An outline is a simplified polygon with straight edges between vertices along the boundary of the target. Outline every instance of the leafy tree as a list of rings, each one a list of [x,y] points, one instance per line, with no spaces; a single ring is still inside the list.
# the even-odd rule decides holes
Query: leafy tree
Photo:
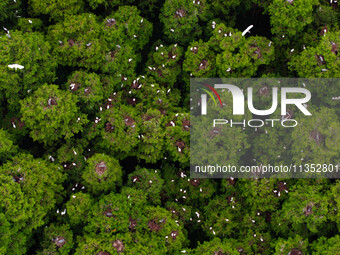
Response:
[[[117,11],[113,13],[109,16],[105,18],[103,22],[104,32],[105,39],[109,42],[114,42],[119,45],[125,45],[129,40],[128,44],[132,46],[134,50],[141,50],[148,41],[152,34],[153,27],[151,23],[146,19],[141,17],[138,9],[134,6],[120,6]]]
[[[6,175],[1,172],[0,177],[1,182],[0,187],[0,192],[1,196],[0,201],[0,249],[1,253],[4,254],[11,252],[15,254],[25,254],[27,249],[26,244],[27,238],[31,233],[31,231],[23,229],[32,215],[33,208],[28,198],[21,189],[19,185],[15,182],[14,182],[12,177]]]
[[[6,21],[11,20],[11,21],[16,18],[16,15],[22,14],[18,12],[21,8],[21,1],[19,0],[14,1],[10,0],[5,0],[0,2],[0,22],[3,23]]]
[[[20,31],[22,31],[24,33],[39,32],[43,32],[44,30],[44,24],[42,20],[37,18],[24,18],[22,17],[18,19],[17,29]]]
[[[235,233],[239,227],[239,224],[242,218],[241,210],[243,205],[240,202],[238,197],[232,196],[221,195],[215,197],[210,201],[208,205],[204,207],[204,225],[203,229],[209,237],[221,237],[225,236],[227,237],[231,237],[235,236]]]
[[[230,93],[223,92],[225,93],[221,93],[221,100],[223,107],[219,104],[214,104],[213,100],[207,100],[209,114],[206,116],[200,115],[200,107],[198,99],[193,99],[191,103],[192,108],[191,113],[191,134],[190,138],[191,144],[191,164],[197,166],[212,165],[216,164],[237,166],[242,156],[250,146],[247,141],[248,137],[247,134],[241,125],[230,127],[229,123],[225,125],[217,125],[213,127],[212,122],[214,118],[217,119],[217,116],[223,116],[224,119],[231,119],[235,122],[241,122],[244,117],[242,116],[234,116],[232,113],[232,102]],[[210,146],[214,146],[215,150],[213,154],[209,149]],[[246,112],[246,118],[250,118],[249,112]],[[205,146],[210,143],[209,147]],[[199,90],[199,94],[203,91]]]
[[[324,255],[328,254],[332,254],[338,252],[340,249],[340,239],[339,235],[337,235],[335,236],[330,238],[322,237],[312,243],[313,255],[316,254]]]
[[[151,77],[141,76],[133,80],[128,86],[124,86],[122,92],[117,92],[117,96],[114,97],[117,98],[117,97],[125,103],[134,106],[139,112],[144,113],[151,109],[155,109],[159,110],[161,114],[165,116],[169,112],[174,110],[175,106],[179,104],[180,96],[178,90],[172,89],[166,89],[162,87]]]
[[[160,111],[153,109],[149,109],[142,117],[141,134],[139,137],[142,142],[138,144],[138,146],[135,153],[138,158],[144,160],[149,163],[149,162],[154,163],[158,160],[162,159],[163,155],[164,154],[162,150],[164,145],[164,131],[163,124],[164,118]]]
[[[83,174],[84,183],[88,184],[88,188],[92,193],[96,194],[105,193],[115,190],[115,186],[120,186],[121,182],[121,178],[122,172],[121,167],[116,159],[113,158],[104,154],[99,154],[97,153],[87,160],[87,166]]]
[[[175,113],[177,114],[172,113],[172,114],[168,116],[165,122],[165,147],[169,154],[173,160],[181,162],[183,164],[188,164],[189,160],[190,150],[189,145],[190,125],[190,121],[188,113]]]
[[[275,244],[275,255],[282,255],[290,253],[293,254],[293,253],[298,254],[305,254],[307,251],[308,241],[303,239],[301,236],[297,235],[294,237],[290,237],[286,240],[279,238]]]
[[[88,215],[89,215],[90,212],[94,202],[92,197],[88,194],[87,193],[77,192],[72,195],[70,199],[66,204],[67,214],[69,218],[69,221],[72,226],[75,226],[86,223],[89,219]]]
[[[95,73],[89,73],[82,71],[75,71],[69,78],[67,83],[65,87],[67,87],[71,92],[79,97],[79,103],[78,101],[79,107],[83,109],[83,112],[91,113],[98,109],[97,108],[98,104],[103,100],[105,91],[101,83],[100,76]]]
[[[18,148],[13,142],[13,141],[7,131],[6,131],[2,129],[0,131],[0,162],[3,162],[10,158],[16,154],[18,150]]]
[[[163,166],[162,170],[163,174],[163,179],[165,180],[164,187],[164,192],[163,196],[169,201],[177,202],[180,205],[187,205],[195,206],[201,208],[205,207],[207,204],[213,197],[217,189],[217,183],[216,183],[210,179],[189,178],[188,169],[175,168],[168,163]],[[168,158],[165,159],[168,160]]]
[[[215,77],[216,73],[216,61],[215,54],[209,46],[209,44],[204,42],[201,40],[199,41],[194,41],[189,45],[185,54],[185,59],[183,63],[183,70],[187,72],[193,77],[206,78]]]
[[[180,203],[176,201],[169,201],[165,204],[165,208],[172,214],[172,219],[174,219],[176,223],[182,226],[187,228],[190,226],[201,231],[201,229],[197,227],[195,223],[200,222],[200,221],[196,213],[197,211],[199,214],[199,216],[201,216],[200,212],[191,206]]]
[[[133,194],[129,193],[130,197],[120,194],[116,194],[112,193],[104,197],[97,204],[93,206],[90,214],[89,223],[85,228],[86,232],[101,234],[107,237],[109,237],[117,232],[126,232],[130,230],[128,229],[130,222],[128,217],[133,217],[138,218],[138,216],[142,210],[142,206],[145,202],[146,197],[141,190],[137,194]]]
[[[134,0],[123,1],[119,0],[108,1],[100,0],[88,0],[90,7],[94,9],[102,5],[106,8],[108,8],[112,9],[112,7],[117,7],[121,6],[125,4],[133,4]]]
[[[200,35],[201,31],[200,27],[198,25],[199,18],[198,17],[198,8],[194,5],[193,5],[191,0],[167,0],[164,4],[161,11],[160,17],[160,21],[164,24],[163,33],[167,36],[168,40],[174,43],[186,44],[193,40],[196,36]]]
[[[164,46],[163,44],[159,44],[157,43],[155,47],[155,52],[150,52],[148,60],[147,65],[146,73],[153,77],[157,83],[164,86],[171,87],[175,84],[177,77],[181,72],[181,67],[180,63],[183,52],[182,48],[176,44],[168,46]]]
[[[212,29],[212,34],[210,37],[208,42],[210,47],[215,51],[218,52],[221,50],[220,45],[222,41],[223,41],[225,37],[231,36],[239,31],[233,28],[229,27],[228,27],[223,23],[218,23],[214,22],[213,24],[212,22],[213,31]],[[244,42],[245,37],[241,37],[238,35],[236,39],[233,40],[236,42]],[[236,44],[234,47],[236,47],[240,44]],[[231,44],[230,47],[233,47]]]
[[[253,146],[252,151],[255,159],[262,164],[278,165],[282,164],[287,163],[291,160],[291,146],[293,141],[290,136],[291,132],[277,123],[278,127],[270,127],[258,130],[254,132],[255,136],[252,142]]]
[[[117,75],[121,74],[128,76],[133,74],[137,62],[137,58],[131,45],[127,44],[120,46],[117,41],[112,41],[112,38],[104,36],[105,34],[102,28],[112,26],[114,21],[110,19],[103,24],[100,24],[97,17],[93,14],[85,14],[72,16],[53,26],[49,27],[49,39],[54,50],[53,53],[56,57],[58,63],[67,66],[80,67]],[[119,38],[125,34],[122,26],[119,32],[115,39]]]
[[[240,2],[236,0],[226,1],[216,0],[218,1],[207,0],[205,4],[207,5],[207,10],[208,8],[209,12],[214,14],[214,17],[223,17],[223,20],[229,24],[234,26],[236,21],[236,14],[241,12],[236,11],[240,4],[241,5],[247,5],[249,1]],[[248,6],[247,6],[247,10],[250,7]],[[244,9],[245,8],[246,6],[243,6]],[[211,15],[212,14],[208,15],[211,16]]]
[[[276,224],[280,222],[280,230],[287,233],[286,235],[294,233],[301,235],[305,238],[312,233],[317,233],[330,228],[327,228],[330,207],[329,207],[331,203],[328,189],[326,187],[328,186],[326,181],[309,181],[309,183],[300,180],[291,188],[289,198],[282,204],[282,210],[275,213],[274,221]]]
[[[69,254],[74,244],[73,241],[73,236],[72,232],[67,224],[58,226],[53,224],[52,224],[44,229],[44,233],[43,240],[41,240],[41,243],[42,251],[37,253],[38,254],[44,255],[51,254],[65,254],[65,255]]]
[[[84,1],[82,0],[76,0],[64,1],[60,0],[52,1],[30,0],[29,2],[30,6],[29,10],[31,15],[39,15],[43,14],[45,15],[49,15],[51,20],[57,20],[70,17],[70,15],[78,14],[84,10]]]
[[[137,146],[140,141],[138,137],[140,134],[140,129],[141,119],[138,113],[135,108],[121,104],[119,108],[113,107],[106,110],[102,113],[100,123],[94,125],[95,132],[99,134],[101,138],[98,142],[99,147],[104,148],[109,151],[115,152],[117,157],[126,157],[127,153],[131,153],[133,149]]]
[[[338,45],[340,45],[340,32],[330,32],[325,34],[322,38],[319,44],[315,47],[307,48],[298,55],[292,58],[292,59],[289,63],[289,68],[296,71],[300,77],[312,78],[316,77],[321,78],[330,78],[337,77],[339,73],[340,60],[338,54]]]
[[[313,20],[312,14],[313,10],[313,7],[319,4],[319,0],[308,0],[298,1],[290,0],[284,1],[274,0],[269,6],[268,11],[270,15],[270,21],[272,29],[272,33],[278,36],[283,39],[282,43],[286,42],[295,35],[303,30],[306,25],[310,24]]]
[[[334,110],[329,108],[322,107],[319,111],[313,111],[313,115],[309,117],[300,118],[297,120],[299,124],[292,133],[291,137],[293,141],[291,152],[293,156],[292,160],[298,164],[303,163],[315,163],[320,164],[334,162],[339,159],[339,153],[337,144],[339,144],[339,127],[336,123],[338,118]]]
[[[259,254],[263,255],[338,254],[339,246],[340,183],[337,179],[339,163],[339,91],[339,13],[337,0],[248,0],[244,1],[198,0],[129,0],[125,2],[118,0],[46,0],[3,0],[0,4],[0,21],[3,31],[0,35],[0,163],[0,254],[87,254],[102,255],[125,254]],[[218,83],[237,84],[243,92],[252,86],[254,108],[262,110],[271,108],[273,87],[297,87],[309,89],[313,97],[305,106],[313,115],[308,117],[294,107],[288,107],[284,116],[278,110],[269,116],[258,116],[247,110],[243,116],[232,115],[233,99],[228,91],[219,90],[221,105],[213,93],[208,99],[208,116],[201,116],[201,93],[208,93],[202,84],[189,93],[190,78],[204,78],[203,82],[218,75]],[[298,173],[276,174],[265,179],[261,172],[221,179],[197,178],[189,167],[191,162],[197,165],[231,165],[239,169],[241,165],[264,170],[265,165],[285,166],[296,165]],[[298,122],[295,128],[282,127],[278,121],[258,128],[243,127],[243,119],[293,119]],[[213,114],[230,122],[212,127]],[[316,79],[270,79],[279,76],[312,78]],[[333,164],[333,172],[324,173],[329,164]],[[299,173],[300,164],[305,170],[309,165],[309,172]],[[313,164],[323,164],[319,174]],[[253,23],[249,33],[241,31]],[[248,77],[269,77],[257,81]],[[246,78],[232,81],[224,77]]]
[[[128,186],[136,188],[141,190],[147,195],[148,201],[152,204],[160,204],[160,197],[163,183],[163,179],[161,179],[158,172],[160,170],[154,170],[154,171],[146,169],[147,168],[141,168],[129,174],[128,179]]]
[[[88,122],[85,115],[80,113],[76,104],[77,100],[75,96],[70,93],[58,89],[58,86],[54,85],[44,85],[34,92],[32,96],[26,98],[20,102],[21,106],[22,119],[28,127],[31,129],[30,134],[34,140],[48,144],[63,138],[67,140],[82,130],[82,126]]]
[[[57,149],[54,147],[49,147],[52,149],[47,153],[45,154],[45,158],[50,161],[61,165],[65,173],[67,173],[68,184],[74,185],[74,182],[78,183],[81,178],[84,168],[86,164],[86,160],[88,156],[88,151],[85,151],[88,144],[86,139],[76,139],[72,138],[63,144]]]
[[[1,244],[0,248],[8,253],[17,254],[25,254],[28,246],[28,242],[33,230],[41,226],[47,222],[47,216],[49,212],[55,205],[58,200],[60,201],[60,194],[63,189],[61,185],[64,177],[56,165],[46,163],[43,160],[35,159],[30,155],[26,154],[18,154],[16,157],[1,166],[0,171],[1,184],[0,188],[1,192],[0,208],[1,230],[7,231],[0,235],[1,236],[5,235],[4,240]]]
[[[146,205],[146,197],[141,190],[130,189],[126,189],[120,194],[110,194],[106,196],[93,207],[92,216],[88,226],[85,228],[88,233],[97,233],[97,240],[104,240],[100,237],[106,237],[102,247],[98,245],[99,249],[104,249],[113,252],[114,248],[118,251],[118,243],[114,244],[114,240],[118,240],[122,241],[124,248],[129,255],[134,251],[145,250],[146,246],[152,254],[157,254],[169,252],[178,252],[184,241],[184,236],[180,228],[171,217],[170,213],[164,209],[159,207],[151,207]],[[94,252],[99,252],[99,250],[93,251],[94,246],[88,245],[87,248],[81,242],[79,251],[78,249],[76,254],[81,254],[84,248]]]
[[[4,36],[0,38],[0,52],[1,56],[0,63],[0,88],[4,96],[8,103],[8,107],[12,110],[18,111],[20,105],[19,100],[27,96],[47,82],[53,82],[55,79],[55,72],[57,65],[50,53],[51,49],[50,43],[46,42],[43,35],[35,32],[31,33],[24,33],[19,31],[10,32],[10,37]],[[23,66],[23,69],[11,68],[8,65],[17,64]]]
[[[268,65],[273,58],[274,50],[272,46],[270,46],[270,41],[264,37],[254,36],[247,38],[241,35],[241,32],[236,32],[230,36],[227,34],[220,43],[220,47],[222,51],[219,55],[216,56],[216,64],[218,67],[218,72],[220,77],[249,77],[254,76],[257,70],[260,65]]]
[[[49,210],[53,208],[55,204],[60,198],[59,194],[64,188],[60,185],[65,178],[58,166],[42,161],[44,160],[34,159],[30,154],[18,154],[15,158],[2,165],[0,170],[1,174],[11,176],[14,182],[20,185],[21,190],[29,200],[32,207],[33,205],[33,213],[29,214],[31,218],[29,224],[25,227],[33,229],[44,224],[44,218],[47,214]]]
[[[333,186],[332,186],[331,190],[332,194],[331,192],[332,199],[334,200],[334,205],[333,209],[332,207],[329,209],[335,213],[331,215],[335,218],[331,219],[337,224],[338,230],[340,229],[340,221],[338,215],[339,217],[340,200],[338,194],[338,193],[340,190],[340,186],[339,181],[336,181],[335,185]]]
[[[241,192],[241,196],[243,197],[243,201],[246,206],[251,208],[257,214],[259,211],[262,219],[267,212],[270,213],[277,211],[282,200],[284,200],[288,196],[287,194],[289,190],[290,185],[283,181],[278,181],[273,178],[265,178],[261,179],[249,180],[244,180],[240,179],[237,183],[238,192]],[[256,197],[256,199],[253,198]]]
[[[107,46],[104,42],[104,39],[101,35],[101,27],[97,20],[97,17],[93,14],[84,14],[77,16],[74,15],[54,25],[49,27],[49,34],[48,32],[49,39],[53,48],[53,53],[56,57],[59,64],[70,66],[77,66],[87,68],[91,68],[97,70],[101,68],[104,60],[103,52],[108,51]]]

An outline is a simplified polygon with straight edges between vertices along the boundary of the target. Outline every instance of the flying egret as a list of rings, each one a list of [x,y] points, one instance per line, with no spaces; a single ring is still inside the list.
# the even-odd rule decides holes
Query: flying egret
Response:
[[[243,36],[250,31],[251,28],[252,30],[253,26],[254,25],[252,25],[248,26],[242,33],[242,37]]]
[[[23,69],[24,67],[24,66],[17,64],[12,64],[7,66],[12,69],[14,68],[15,70],[19,69]]]

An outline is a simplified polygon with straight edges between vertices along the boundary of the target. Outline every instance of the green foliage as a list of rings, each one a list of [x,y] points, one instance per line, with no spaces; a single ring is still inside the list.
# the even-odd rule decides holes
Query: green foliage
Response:
[[[45,155],[46,159],[56,163],[62,166],[67,175],[68,180],[76,182],[80,179],[84,168],[86,163],[86,158],[88,154],[85,150],[85,148],[88,144],[86,140],[82,140],[70,139],[59,147],[55,153],[55,148],[52,147],[52,149],[49,153]]]
[[[322,255],[331,254],[336,254],[340,249],[340,239],[339,235],[337,235],[328,239],[326,237],[322,237],[315,241],[312,245],[313,251],[312,255],[318,254]]]
[[[230,36],[226,34],[227,36],[220,41],[220,46],[222,53],[216,56],[216,63],[220,77],[250,77],[255,75],[257,70],[260,65],[268,65],[273,58],[274,51],[273,46],[270,46],[270,41],[266,38],[257,36],[253,37],[246,38],[240,34],[242,32],[236,32]]]
[[[235,25],[236,19],[236,13],[240,13],[235,10],[242,4],[247,5],[249,1],[245,1],[241,2],[236,0],[225,1],[221,0],[214,0],[216,1],[211,0],[207,0],[206,3],[209,15],[208,17],[210,17],[213,12],[215,17],[223,17],[224,20],[230,25]],[[243,8],[248,8],[250,7],[243,6]]]
[[[18,184],[14,182],[12,177],[4,174],[1,171],[0,178],[1,182],[0,191],[1,196],[0,203],[0,251],[4,254],[11,251],[17,254],[24,254],[26,250],[25,244],[26,240],[24,234],[20,234],[20,230],[24,227],[32,213],[33,209],[28,198],[24,196],[24,194]],[[16,239],[16,235],[20,236],[19,241],[15,245],[11,247],[11,243]],[[26,229],[25,234],[27,235],[30,233]]]
[[[279,203],[287,196],[285,190],[287,190],[285,182],[281,181],[279,182],[275,179],[263,179],[244,181],[240,180],[237,182],[238,188],[244,198],[244,202],[247,207],[251,206],[256,213],[259,211],[264,212],[275,212],[279,207]],[[257,198],[254,202],[254,195]]]
[[[255,136],[252,144],[256,144],[256,150],[254,147],[254,158],[259,162],[263,164],[269,164],[274,165],[280,162],[289,162],[291,159],[291,147],[292,141],[290,135],[292,134],[280,126],[278,126],[274,128],[266,128],[265,130],[261,130],[254,132]]]
[[[2,56],[0,60],[0,89],[7,101],[9,108],[17,111],[19,108],[19,100],[29,95],[46,82],[53,82],[55,79],[55,70],[57,66],[54,59],[50,54],[51,48],[50,44],[46,42],[44,36],[39,33],[26,33],[15,31],[10,33],[10,37],[4,36],[0,38],[0,55]],[[13,64],[18,64],[24,67],[23,69],[8,68]]]
[[[194,77],[206,78],[215,77],[216,73],[216,61],[214,52],[210,48],[208,43],[205,43],[201,40],[197,42],[195,41],[189,45],[185,54],[185,59],[183,65],[183,70],[187,72]]]
[[[9,20],[13,20],[20,14],[19,11],[21,8],[21,0],[15,0],[17,1],[9,0],[2,0],[0,4],[0,22],[2,23]]]
[[[307,48],[298,55],[292,58],[289,64],[290,69],[295,70],[299,76],[307,78],[332,78],[336,77],[339,71],[340,63],[340,59],[338,53],[338,45],[340,45],[340,32],[330,32],[325,34],[322,38],[319,44],[315,47]]]
[[[0,4],[0,20],[2,32],[0,36],[0,154],[0,254],[82,254],[86,255],[141,254],[205,254],[209,255],[256,254],[339,254],[340,211],[339,152],[339,117],[339,11],[337,2],[325,0],[228,0],[135,0],[65,0],[2,0]],[[240,87],[248,98],[247,87],[253,87],[254,108],[262,110],[271,108],[273,87],[298,87],[308,89],[313,96],[306,106],[313,116],[306,116],[294,106],[289,106],[285,116],[281,116],[280,108],[269,116],[257,116],[246,109],[245,115],[233,115],[233,97],[227,91],[220,93],[222,104],[208,96],[208,113],[233,121],[236,126],[222,125],[214,127],[200,113],[201,97],[189,94],[190,78],[219,78],[222,83],[234,83],[224,77],[246,78]],[[290,178],[289,174],[276,178],[261,178],[254,172],[247,178],[210,179],[190,175],[190,163],[204,166],[209,161],[221,165],[260,167],[281,165],[310,171],[293,177],[316,177],[303,179]],[[240,122],[266,118],[275,119],[273,128],[268,122],[260,128],[242,127]],[[255,77],[330,78],[302,80],[295,84],[286,79],[249,80]],[[296,119],[297,127],[284,128],[279,122],[286,119]],[[333,167],[333,172],[321,175],[315,172],[320,167],[311,164],[321,164],[321,172]],[[241,31],[253,25],[247,34]]]
[[[30,155],[26,154],[19,154],[11,160],[0,167],[0,175],[1,182],[0,191],[1,195],[0,204],[0,212],[1,226],[0,231],[4,231],[0,235],[3,240],[0,247],[5,253],[20,254],[25,254],[28,246],[27,242],[31,235],[33,230],[41,226],[47,222],[47,214],[55,205],[63,189],[60,184],[64,178],[57,166],[44,162],[43,160],[35,159]]]
[[[338,180],[332,188],[332,193],[331,195],[334,201],[334,205],[335,205],[332,211],[334,211],[337,213],[334,213],[334,219],[331,220],[334,220],[337,224],[339,230],[340,228],[340,221],[338,216],[339,216],[340,201],[338,194],[339,194],[340,190],[340,184]]]
[[[49,28],[49,39],[53,48],[53,53],[56,57],[59,64],[70,66],[76,66],[98,70],[104,64],[105,58],[105,52],[109,50],[104,42],[104,38],[101,35],[101,27],[97,20],[96,16],[92,14],[84,14],[77,16],[70,16],[69,18],[54,25]]]
[[[292,160],[298,164],[305,163],[312,163],[316,162],[319,164],[334,162],[339,159],[339,153],[338,146],[340,139],[340,132],[338,123],[338,117],[333,109],[323,107],[308,118],[300,118],[297,120],[300,124],[293,130],[291,137],[293,141],[291,152],[293,156]]]
[[[149,202],[152,204],[160,204],[160,198],[162,187],[164,181],[160,177],[158,171],[160,170],[154,170],[154,171],[143,168],[135,171],[131,173],[128,177],[128,186],[138,189],[142,190],[147,197]]]
[[[86,223],[88,220],[88,216],[93,205],[93,200],[90,194],[79,192],[73,194],[70,199],[66,204],[67,216],[68,214],[70,224],[74,226]]]
[[[117,232],[128,232],[130,223],[129,217],[134,217],[134,219],[138,219],[138,218],[142,212],[142,208],[146,201],[146,197],[141,190],[132,194],[126,195],[120,194],[116,194],[112,193],[106,196],[93,206],[90,214],[89,223],[85,228],[86,231],[90,233],[96,233],[104,236],[109,237],[113,235]]]
[[[302,1],[294,0],[287,0],[283,1],[279,0],[274,0],[269,6],[268,11],[270,15],[270,21],[272,28],[272,33],[275,34],[281,38],[283,38],[283,41],[287,41],[285,37],[289,38],[302,31],[306,25],[310,24],[313,20],[312,16],[313,8],[314,6],[319,4],[319,0],[300,0]]]
[[[62,225],[56,226],[58,225],[51,224],[50,226],[46,226],[44,230],[44,236],[42,241],[41,239],[41,243],[42,251],[37,253],[38,254],[45,255],[49,255],[56,254],[65,255],[70,254],[70,252],[74,244],[73,243],[73,236],[69,226],[67,225]]]
[[[79,101],[78,104],[80,108],[82,108],[83,112],[91,113],[99,109],[93,109],[103,100],[105,91],[104,92],[102,84],[100,80],[100,76],[95,73],[89,73],[82,71],[75,71],[69,78],[67,83],[65,87],[67,87],[71,92],[79,97]]]
[[[45,1],[39,0],[29,0],[29,5],[30,3],[29,10],[31,15],[49,15],[51,20],[57,20],[65,18],[66,19],[70,17],[70,15],[74,15],[79,13],[83,11],[84,7],[84,1],[82,0],[70,0],[66,1],[60,0],[49,0]]]
[[[165,122],[166,127],[165,128],[165,143],[166,149],[173,160],[178,161],[185,165],[189,162],[190,148],[189,149],[190,133],[190,119],[188,114],[184,113],[170,114]]]
[[[119,45],[126,45],[128,40],[130,44],[134,50],[141,50],[148,41],[152,34],[153,28],[152,24],[147,20],[141,17],[138,9],[134,6],[120,6],[117,11],[113,13],[109,16],[105,18],[103,22],[104,32],[105,39],[109,42],[114,42]]]
[[[90,7],[94,9],[102,5],[107,8],[111,8],[110,9],[113,7],[121,6],[125,4],[131,4],[135,1],[131,0],[126,1],[118,0],[107,1],[103,0],[88,0]]]
[[[209,161],[221,165],[238,165],[242,156],[250,146],[248,142],[248,137],[246,132],[242,128],[213,127],[208,119],[201,116],[198,117],[193,114],[191,116],[191,122],[195,124],[191,127],[197,132],[193,132],[190,138],[192,143],[191,145],[192,149],[191,154],[191,163],[195,165],[204,166],[209,158]],[[234,122],[243,120],[243,116],[232,116],[232,103],[231,96],[228,92],[221,94],[221,100],[224,104],[222,110],[220,104],[213,105],[215,104],[210,99],[208,102],[209,109],[211,116],[223,116],[226,118],[232,118]],[[205,144],[209,143],[215,147],[216,151],[214,154],[209,153]],[[216,115],[219,110],[222,115]],[[246,116],[248,117],[250,113],[246,112]]]
[[[217,183],[216,183],[210,179],[205,179],[189,178],[188,174],[184,170],[180,169],[171,169],[171,166],[167,165],[163,167],[163,177],[165,181],[164,188],[164,192],[163,196],[167,199],[176,203],[179,207],[182,205],[190,205],[198,207],[204,207],[211,200],[215,193],[217,189]],[[180,201],[180,203],[177,202]]]
[[[198,9],[192,2],[192,0],[166,0],[162,8],[160,16],[160,20],[164,25],[163,32],[167,37],[169,41],[175,43],[186,44],[193,40],[196,36],[200,35],[201,31],[200,27],[198,25]]]
[[[109,151],[116,152],[118,156],[122,157],[133,150],[137,145],[140,141],[138,138],[141,123],[141,119],[136,109],[131,106],[121,105],[119,108],[114,107],[108,109],[104,111],[101,117],[101,121],[96,125],[96,123],[94,127],[96,131],[100,135],[102,139],[98,141],[100,147],[104,148]]]
[[[294,252],[298,254],[298,253],[303,254],[307,252],[307,249],[308,241],[303,239],[303,238],[298,235],[294,236],[296,237],[290,237],[286,240],[279,238],[275,245],[275,255],[283,255]]]
[[[0,131],[0,162],[4,162],[8,159],[12,157],[16,153],[18,149],[16,145],[14,145],[12,140],[9,135],[8,132],[2,129]]]
[[[17,23],[18,28],[17,29],[25,33],[36,32],[43,32],[44,26],[44,24],[42,20],[37,18],[19,18],[18,21],[18,25]]]
[[[76,106],[77,101],[76,97],[69,92],[66,92],[58,89],[58,86],[54,85],[44,85],[34,92],[32,96],[26,98],[20,102],[21,108],[22,119],[31,131],[30,134],[34,140],[48,144],[63,138],[67,140],[82,130],[82,126],[88,122],[85,115],[79,112],[77,105]]]
[[[176,81],[177,76],[181,73],[181,68],[180,61],[183,54],[183,49],[176,44],[168,46],[164,46],[163,44],[159,44],[157,43],[155,47],[155,52],[150,52],[148,60],[147,65],[146,73],[153,77],[158,84],[165,86],[172,87]]]
[[[153,78],[149,77],[141,76],[133,80],[129,86],[125,86],[123,91],[117,93],[117,97],[125,103],[133,106],[142,113],[146,112],[150,109],[155,109],[160,111],[163,115],[167,115],[167,112],[174,111],[174,108],[178,103],[180,95],[173,89],[167,89],[159,85]]]
[[[154,163],[158,160],[162,159],[164,153],[162,151],[164,144],[164,128],[162,127],[164,118],[160,111],[155,109],[149,109],[142,117],[142,123],[139,138],[143,141],[138,144],[135,154],[138,158],[144,160],[148,163]]]
[[[241,210],[242,206],[238,201],[238,198],[232,197],[228,197],[225,195],[221,196],[218,196],[213,199],[209,203],[204,209],[204,218],[205,218],[203,230],[211,237],[217,236],[220,237],[224,236],[231,237],[235,235],[235,231],[237,230],[239,223],[242,218]]]
[[[199,246],[191,253],[194,254],[214,254],[214,253],[218,254],[218,253],[230,255],[236,255],[241,254],[234,248],[233,248],[231,243],[226,238],[226,240],[222,242],[219,238],[214,238],[214,239],[208,242],[204,242],[203,244],[199,244]]]
[[[82,177],[83,177],[84,181],[88,186],[87,188],[93,193],[96,194],[106,193],[112,191],[114,191],[116,186],[120,186],[121,182],[121,178],[122,172],[121,167],[116,159],[104,154],[96,154],[87,160],[87,165]]]
[[[282,230],[286,230],[291,229],[292,232],[307,236],[308,235],[307,228],[311,233],[316,233],[327,227],[327,215],[330,215],[329,211],[331,203],[329,193],[326,189],[327,186],[325,182],[316,183],[311,181],[309,186],[305,181],[304,186],[298,185],[302,183],[300,181],[293,187],[288,199],[284,203],[282,206],[282,211],[276,213],[276,222],[280,222]]]
[[[44,218],[49,210],[52,209],[59,198],[57,194],[63,190],[63,187],[60,185],[65,177],[57,166],[43,161],[44,160],[34,159],[31,155],[25,154],[19,154],[8,162],[3,165],[0,170],[1,174],[11,176],[14,182],[19,184],[21,190],[25,195],[33,209],[33,213],[29,214],[31,219],[29,225],[31,229],[35,228],[44,224]]]

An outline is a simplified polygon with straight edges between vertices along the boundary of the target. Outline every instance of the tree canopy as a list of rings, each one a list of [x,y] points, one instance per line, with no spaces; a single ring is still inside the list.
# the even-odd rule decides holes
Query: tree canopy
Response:
[[[127,0],[1,0],[0,6],[0,254],[81,255],[145,254],[264,255],[339,254],[340,232],[340,113],[339,7],[337,0],[229,0]],[[204,101],[190,92],[192,78],[244,79],[251,82],[253,104],[256,109],[269,109],[273,101],[273,90],[277,87],[279,104],[283,96],[282,88],[293,86],[288,78],[300,78],[295,87],[311,91],[311,99],[302,105],[313,114],[307,117],[294,105],[288,104],[286,113],[277,110],[269,116],[255,115],[246,108],[244,116],[233,115],[233,95],[227,91],[220,93],[221,104],[212,92],[207,101],[210,113],[222,113],[223,117],[234,121],[275,119],[275,125],[255,128],[239,125],[234,128],[212,126],[209,119],[197,114]],[[254,174],[249,178],[198,178],[190,174],[190,166],[198,162],[255,167],[262,171],[265,165],[279,166],[308,167],[310,171],[293,177],[267,178]],[[247,82],[239,86],[245,97],[245,106],[250,96]],[[319,166],[321,170],[334,169],[326,179],[314,172]],[[280,124],[285,120],[297,121],[297,127],[288,128]]]

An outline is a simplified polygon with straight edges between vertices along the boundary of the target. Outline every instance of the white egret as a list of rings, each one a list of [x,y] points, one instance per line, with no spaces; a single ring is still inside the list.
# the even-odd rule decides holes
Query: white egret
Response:
[[[252,30],[253,26],[254,25],[252,25],[248,26],[242,33],[242,37],[243,36],[250,31],[251,28]]]
[[[7,66],[9,67],[9,68],[17,70],[18,69],[23,69],[24,67],[24,66],[17,64],[11,64]]]

